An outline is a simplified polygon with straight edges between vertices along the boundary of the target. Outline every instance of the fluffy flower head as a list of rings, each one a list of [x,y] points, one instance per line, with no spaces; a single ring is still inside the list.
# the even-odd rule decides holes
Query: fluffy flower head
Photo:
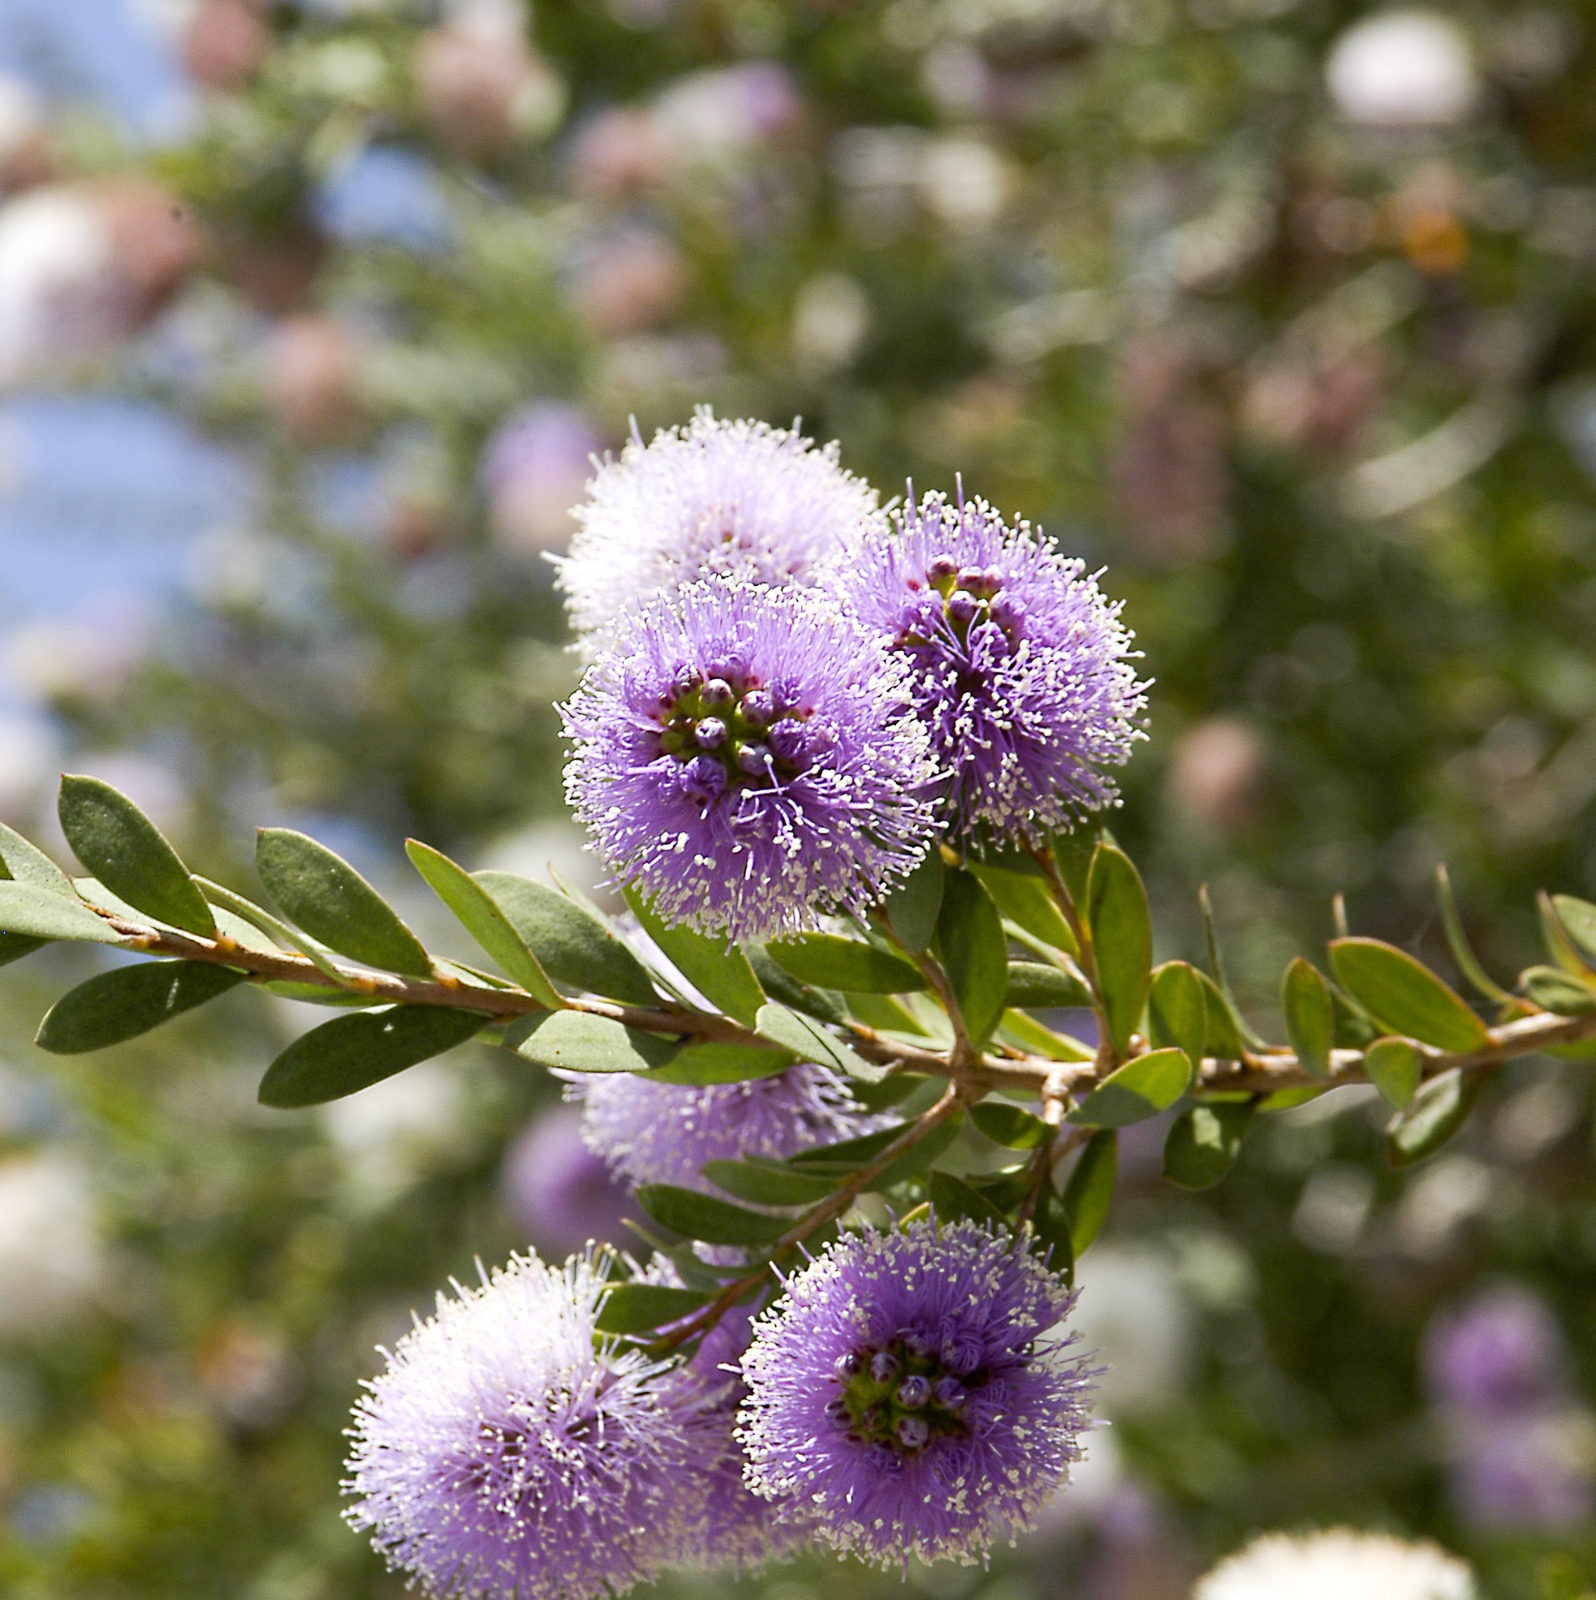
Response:
[[[868,1133],[883,1124],[855,1102],[839,1074],[825,1066],[799,1063],[778,1074],[745,1082],[699,1087],[654,1083],[632,1072],[573,1075],[566,1094],[582,1106],[581,1135],[588,1149],[605,1160],[614,1172],[634,1185],[657,1182],[709,1189],[700,1169],[710,1160],[739,1158],[748,1154],[783,1159],[803,1149]]]
[[[1329,1600],[1345,1600],[1351,1596],[1367,1596],[1381,1600],[1474,1600],[1476,1590],[1467,1568],[1432,1544],[1411,1544],[1386,1536],[1336,1529],[1299,1537],[1277,1534],[1264,1536],[1222,1563],[1197,1585],[1192,1600]]]
[[[911,667],[913,700],[945,775],[945,805],[959,827],[1011,838],[1060,825],[1114,801],[1117,789],[1106,771],[1125,763],[1140,732],[1146,689],[1131,667],[1131,637],[1080,561],[1064,557],[1022,521],[1010,526],[984,501],[929,494],[894,513],[892,527],[868,530],[830,569],[830,582]]]
[[[647,446],[637,437],[598,470],[574,514],[580,527],[558,569],[572,626],[589,659],[614,641],[620,618],[637,605],[710,573],[726,573],[765,583],[808,582],[817,562],[864,524],[880,519],[876,490],[840,467],[835,443],[820,449],[798,433],[756,421],[716,419],[706,406],[683,427],[660,431]]]
[[[1074,1294],[1015,1240],[966,1221],[943,1226],[925,1220],[898,1232],[846,1235],[788,1282],[783,1298],[760,1318],[742,1368],[750,1390],[741,1425],[751,1486],[813,1521],[814,1534],[838,1550],[887,1567],[910,1558],[981,1561],[992,1543],[1032,1524],[1037,1510],[1080,1458],[1091,1374],[1055,1328],[1073,1306]]]
[[[430,1595],[471,1600],[584,1600],[649,1578],[678,1554],[695,1506],[692,1446],[696,1393],[675,1370],[632,1351],[594,1348],[595,1318],[604,1274],[591,1258],[577,1257],[560,1270],[524,1255],[452,1299],[440,1294],[436,1313],[405,1336],[356,1408],[347,1490],[356,1498],[347,1518]]]
[[[924,792],[934,776],[924,729],[905,712],[907,667],[825,596],[807,589],[780,590],[721,577],[693,584],[636,612],[619,631],[616,645],[592,665],[563,714],[574,748],[566,770],[567,797],[615,874],[652,898],[661,917],[742,940],[816,926],[822,912],[863,912],[922,857],[931,839],[934,818]]]

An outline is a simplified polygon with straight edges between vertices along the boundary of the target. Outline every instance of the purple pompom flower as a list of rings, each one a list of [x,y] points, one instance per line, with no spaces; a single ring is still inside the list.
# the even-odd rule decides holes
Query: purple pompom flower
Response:
[[[605,1272],[591,1257],[576,1257],[561,1270],[524,1255],[452,1298],[439,1294],[437,1312],[402,1339],[356,1409],[347,1490],[356,1498],[347,1519],[429,1594],[457,1600],[588,1600],[647,1579],[681,1555],[703,1493],[693,1441],[699,1393],[678,1368],[595,1340],[595,1320]]]
[[[1081,1458],[1092,1373],[1070,1350],[1075,1338],[1052,1332],[1073,1306],[1075,1295],[1016,1240],[966,1221],[945,1226],[923,1220],[899,1232],[845,1235],[787,1283],[784,1298],[760,1318],[742,1368],[750,1390],[740,1423],[753,1488],[801,1509],[817,1537],[839,1550],[884,1566],[905,1564],[909,1557],[981,1562],[992,1543],[1033,1525],[1035,1513]]]
[[[588,1149],[580,1134],[581,1114],[575,1106],[558,1106],[538,1116],[512,1144],[505,1157],[500,1184],[510,1214],[541,1252],[562,1257],[594,1241],[612,1242],[627,1236],[622,1225],[628,1210],[629,1193],[601,1158]]]
[[[1118,791],[1105,770],[1123,765],[1141,733],[1146,689],[1132,667],[1131,636],[1080,561],[1066,558],[1022,520],[1011,527],[986,502],[931,494],[894,512],[892,527],[867,529],[829,569],[828,582],[912,666],[914,703],[945,774],[945,805],[959,828],[1005,838],[1031,836],[1114,802]]]
[[[618,631],[617,644],[592,665],[562,714],[574,748],[566,769],[567,797],[616,875],[651,897],[661,917],[743,940],[816,927],[823,912],[863,913],[926,853],[935,823],[924,792],[934,776],[925,731],[906,710],[907,666],[822,594],[808,590],[778,590],[720,577],[692,585],[633,614]]]
[[[632,1072],[572,1075],[565,1093],[582,1106],[581,1136],[588,1149],[605,1160],[614,1172],[635,1185],[660,1181],[709,1191],[713,1187],[699,1174],[707,1161],[755,1155],[782,1159],[813,1146],[858,1136],[885,1125],[886,1119],[868,1114],[852,1097],[843,1078],[830,1067],[799,1062],[781,1073],[750,1081],[701,1087],[654,1083]]]
[[[808,582],[817,562],[862,526],[880,519],[876,490],[840,467],[835,443],[821,449],[795,431],[776,429],[758,421],[717,419],[706,406],[681,428],[660,431],[646,447],[636,435],[617,459],[605,463],[589,484],[587,500],[573,513],[580,526],[558,568],[572,626],[589,659],[614,642],[619,621],[638,604],[709,574],[729,574],[764,583]]]
[[[1505,1287],[1488,1290],[1461,1306],[1436,1316],[1425,1331],[1424,1364],[1426,1381],[1434,1398],[1444,1404],[1488,1414],[1518,1414],[1561,1396],[1566,1386],[1566,1360],[1562,1332],[1546,1304],[1526,1290]]]

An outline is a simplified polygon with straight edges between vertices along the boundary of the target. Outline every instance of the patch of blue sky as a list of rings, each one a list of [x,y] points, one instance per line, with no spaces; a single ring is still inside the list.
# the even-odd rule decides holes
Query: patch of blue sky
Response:
[[[161,144],[179,139],[192,129],[198,113],[198,94],[180,64],[173,38],[160,24],[157,5],[150,0],[0,0],[0,72],[21,79],[50,101],[92,103],[136,143]]]

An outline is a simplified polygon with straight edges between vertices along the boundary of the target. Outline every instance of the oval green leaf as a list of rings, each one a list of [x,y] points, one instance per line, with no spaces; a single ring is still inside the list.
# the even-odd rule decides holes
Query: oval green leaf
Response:
[[[1041,1147],[1052,1138],[1054,1130],[1041,1118],[1017,1105],[999,1100],[990,1100],[971,1107],[969,1114],[971,1122],[985,1137],[1002,1146],[1013,1149],[1033,1149]]]
[[[1048,880],[1038,873],[1023,872],[972,861],[969,868],[988,890],[1002,915],[1034,938],[1053,948],[1073,955],[1079,950],[1073,933],[1055,901]]]
[[[1316,1078],[1329,1078],[1334,1034],[1334,1013],[1327,984],[1321,974],[1305,959],[1298,957],[1287,967],[1282,986],[1282,1001],[1288,1038],[1300,1064]]]
[[[806,1206],[826,1198],[837,1186],[830,1177],[777,1164],[768,1165],[715,1159],[702,1167],[703,1175],[719,1188],[739,1199],[755,1204],[782,1207]]]
[[[766,998],[744,954],[726,938],[709,936],[681,924],[671,925],[663,922],[646,899],[631,885],[622,893],[650,939],[687,982],[723,1013],[752,1027]]]
[[[1529,999],[1544,1009],[1563,1016],[1580,1016],[1596,1009],[1596,994],[1588,984],[1559,968],[1547,966],[1536,966],[1528,969],[1521,975],[1520,984]]]
[[[818,1022],[773,1001],[763,1005],[758,1012],[756,1022],[758,1035],[788,1050],[803,1060],[829,1066],[860,1083],[875,1083],[887,1076],[885,1067],[866,1060],[829,1032]]]
[[[505,1043],[524,1059],[545,1068],[588,1073],[643,1072],[663,1066],[675,1058],[679,1047],[674,1041],[626,1025],[613,1019],[568,1009],[537,1014],[520,1020],[506,1031]]]
[[[757,1246],[774,1243],[792,1226],[791,1219],[755,1213],[692,1189],[664,1184],[646,1184],[636,1190],[638,1202],[649,1216],[676,1234],[714,1245]]]
[[[206,938],[214,936],[215,926],[209,905],[183,862],[158,828],[130,799],[99,779],[67,774],[61,781],[58,809],[61,825],[70,847],[88,871],[128,904],[160,922]]]
[[[118,968],[95,976],[63,995],[44,1017],[35,1041],[41,1048],[56,1054],[74,1054],[97,1050],[131,1039],[244,983],[246,974],[225,967],[179,961],[159,961]]]
[[[1085,1007],[1091,1004],[1090,992],[1078,979],[1054,966],[1041,962],[1011,961],[1008,966],[1005,1002],[1007,1007],[1047,1008],[1052,1007]]]
[[[620,1282],[612,1285],[606,1290],[595,1321],[597,1332],[619,1335],[627,1335],[660,1329],[685,1318],[709,1302],[710,1294],[697,1290],[633,1282]]]
[[[313,1029],[289,1046],[269,1067],[258,1090],[261,1104],[284,1109],[305,1107],[345,1097],[468,1040],[493,1020],[484,1014],[429,1006],[394,1006],[340,1016]]]
[[[1334,940],[1330,946],[1331,962],[1339,982],[1386,1032],[1409,1037],[1439,1049],[1465,1053],[1486,1046],[1490,1036],[1484,1023],[1453,990],[1406,952],[1375,939],[1354,937]]]
[[[69,897],[74,895],[70,877],[48,857],[12,828],[0,822],[0,880],[12,879],[46,891]]]
[[[1193,1066],[1183,1049],[1169,1048],[1137,1056],[1104,1079],[1066,1119],[1075,1125],[1116,1129],[1152,1117],[1174,1105],[1186,1092],[1192,1080]]]
[[[553,987],[544,968],[506,912],[483,884],[442,853],[414,839],[406,841],[406,852],[418,872],[479,945],[513,981],[546,1008],[559,1009],[566,1003]]]
[[[285,916],[327,947],[366,965],[407,975],[430,976],[433,968],[423,944],[361,874],[331,850],[295,830],[268,827],[257,834],[256,868],[274,903]]]
[[[648,1071],[650,1081],[686,1086],[706,1086],[750,1081],[775,1075],[786,1070],[796,1059],[791,1052],[779,1048],[711,1042],[681,1048],[663,1064]]]
[[[1407,1109],[1392,1120],[1386,1135],[1387,1154],[1392,1165],[1399,1168],[1414,1164],[1439,1150],[1463,1125],[1483,1090],[1487,1076],[1484,1072],[1454,1069],[1424,1083]]]
[[[648,1007],[656,1005],[659,1000],[645,967],[597,913],[566,893],[522,876],[498,871],[480,871],[471,876],[487,892],[550,977],[584,991],[626,1003]]]
[[[927,988],[927,981],[911,963],[896,955],[859,940],[821,933],[768,942],[765,948],[770,957],[792,977],[807,985],[843,992],[886,994],[911,992]]]
[[[927,1178],[926,1187],[928,1197],[937,1220],[942,1223],[965,1220],[986,1224],[1004,1223],[1004,1213],[963,1179],[953,1174],[934,1170]]]
[[[1072,1255],[1077,1261],[1095,1240],[1109,1214],[1117,1176],[1117,1132],[1105,1128],[1093,1134],[1081,1152],[1067,1180],[1062,1198],[1068,1224]]]
[[[1235,1161],[1255,1110],[1253,1101],[1240,1102],[1216,1102],[1191,1105],[1173,1124],[1164,1147],[1163,1172],[1167,1180],[1181,1187],[1196,1190],[1206,1189],[1221,1181]]]
[[[1092,859],[1087,888],[1087,918],[1095,959],[1099,989],[1115,1054],[1123,1057],[1141,1020],[1150,985],[1151,927],[1146,895],[1139,873],[1126,855],[1110,844],[1100,843]]]
[[[944,890],[945,873],[939,849],[934,845],[883,903],[880,911],[897,940],[909,951],[920,955],[928,949],[937,929]]]
[[[1369,1080],[1385,1100],[1398,1111],[1405,1110],[1414,1098],[1422,1078],[1423,1062],[1416,1048],[1408,1040],[1388,1037],[1374,1041],[1365,1049],[1364,1064]]]
[[[69,898],[26,882],[0,879],[0,931],[42,941],[56,940],[116,944],[124,942],[123,937],[73,895]]]
[[[978,880],[966,870],[957,869],[946,872],[936,936],[936,951],[955,995],[971,1041],[977,1050],[982,1048],[999,1022],[1005,1006],[1008,981],[1007,941],[996,906]]]

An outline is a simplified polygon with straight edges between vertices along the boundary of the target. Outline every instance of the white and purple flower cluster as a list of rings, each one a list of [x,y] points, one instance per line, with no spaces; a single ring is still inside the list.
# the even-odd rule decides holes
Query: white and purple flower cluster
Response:
[[[449,1299],[401,1341],[357,1408],[350,1465],[351,1522],[429,1594],[457,1600],[595,1600],[676,1566],[747,1565],[813,1541],[886,1567],[905,1567],[910,1557],[980,1562],[992,1544],[1025,1529],[1081,1456],[1092,1373],[1060,1328],[1075,1295],[1014,1238],[972,1223],[924,1220],[892,1233],[846,1234],[787,1283],[784,1295],[752,1324],[742,1311],[722,1319],[685,1363],[655,1360],[596,1332],[607,1260],[587,1253],[557,1269],[527,1255]]]
[[[1024,522],[1010,523],[983,501],[929,494],[883,513],[876,492],[796,433],[700,413],[686,427],[634,442],[596,472],[559,577],[589,670],[564,714],[572,745],[567,794],[611,870],[652,899],[663,916],[742,940],[814,927],[826,913],[860,914],[883,898],[945,834],[956,840],[1024,841],[1116,799],[1111,771],[1125,762],[1140,734],[1146,687],[1135,675],[1130,635],[1092,577]]]
[[[958,844],[1030,840],[1116,798],[1111,776],[1139,737],[1145,695],[1119,615],[1078,563],[981,501],[930,494],[884,512],[876,492],[799,434],[703,413],[597,467],[560,580],[589,666],[563,714],[572,746],[567,793],[611,871],[665,919],[741,941],[817,927],[828,914],[863,917],[945,837]],[[350,1472],[351,1520],[428,1593],[456,1600],[595,1600],[677,1565],[744,1565],[814,1542],[891,1569],[915,1559],[974,1561],[1027,1526],[1081,1458],[1093,1374],[1063,1328],[1075,1295],[1011,1230],[926,1216],[890,1231],[842,1231],[763,1307],[734,1306],[680,1359],[657,1359],[597,1327],[613,1258],[588,1251],[558,1269],[526,1256],[440,1305],[399,1344],[357,1410]],[[802,1063],[755,1081],[691,1088],[616,1072],[572,1081],[584,1142],[623,1181],[704,1189],[708,1161],[785,1158],[882,1127],[832,1068]],[[640,1281],[679,1287],[675,1264],[654,1261]]]

